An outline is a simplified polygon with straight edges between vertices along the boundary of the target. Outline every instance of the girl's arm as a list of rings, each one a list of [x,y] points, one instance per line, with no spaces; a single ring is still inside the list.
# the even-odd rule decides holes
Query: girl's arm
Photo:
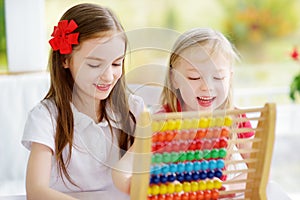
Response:
[[[67,200],[74,200],[74,198],[60,192],[54,190],[49,187],[51,168],[51,160],[53,152],[50,148],[42,144],[32,142],[31,151],[27,167],[26,182],[26,191],[28,200],[41,199],[47,200],[54,199],[58,200],[62,199]]]

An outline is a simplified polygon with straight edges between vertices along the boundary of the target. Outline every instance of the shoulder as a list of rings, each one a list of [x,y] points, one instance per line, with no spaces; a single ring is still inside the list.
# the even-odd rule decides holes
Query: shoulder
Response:
[[[252,129],[252,126],[250,120],[248,120],[247,116],[244,112],[243,114],[241,114],[237,117],[241,118],[245,118],[247,120],[243,120],[243,122],[241,122],[238,124],[238,128],[247,128]],[[255,132],[254,134],[254,131],[247,131],[249,132],[244,132],[239,134],[238,137],[241,138],[249,138],[253,136],[254,136]]]
[[[56,107],[53,101],[49,100],[43,100],[34,107],[32,109],[28,114],[28,116],[25,125],[23,134],[22,143],[26,148],[30,149],[31,147],[31,143],[33,142],[37,142],[45,145],[51,147],[49,148],[54,148],[53,144],[54,144],[53,138],[55,134],[56,122],[56,118],[57,114]]]
[[[130,93],[128,100],[130,110],[136,118],[137,117],[138,117],[140,113],[144,110],[144,102],[142,98],[138,96],[131,94]]]

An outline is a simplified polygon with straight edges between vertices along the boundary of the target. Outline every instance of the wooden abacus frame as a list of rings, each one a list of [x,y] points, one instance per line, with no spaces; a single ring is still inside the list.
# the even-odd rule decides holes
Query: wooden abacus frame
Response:
[[[267,182],[268,184],[269,173],[272,156],[275,131],[276,113],[276,107],[274,103],[267,103],[262,107],[256,108],[215,111],[212,113],[191,112],[171,113],[151,114],[147,111],[143,112],[139,121],[135,134],[136,138],[135,143],[135,153],[133,168],[133,173],[131,181],[130,196],[132,200],[146,200],[150,177],[151,156],[152,134],[152,122],[157,120],[180,119],[186,119],[206,117],[215,117],[228,115],[233,116],[238,116],[242,114],[246,114],[248,118],[234,118],[233,122],[235,123],[242,122],[246,120],[257,122],[254,128],[232,128],[232,133],[237,133],[251,131],[255,131],[255,134],[253,138],[241,139],[236,139],[229,140],[229,144],[239,144],[252,143],[252,149],[240,149],[236,151],[239,153],[249,153],[251,157],[243,159],[243,162],[247,164],[248,169],[242,171],[247,174],[247,179],[241,180],[234,180],[224,181],[228,184],[244,183],[246,185],[243,189],[228,191],[220,191],[221,195],[236,193],[243,193],[242,199],[248,199],[263,200],[267,199],[266,192]],[[237,197],[236,198],[241,199],[241,197]]]

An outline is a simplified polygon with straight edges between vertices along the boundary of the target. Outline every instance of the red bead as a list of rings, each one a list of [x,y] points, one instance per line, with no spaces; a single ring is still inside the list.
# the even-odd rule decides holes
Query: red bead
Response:
[[[165,133],[163,132],[158,132],[158,137],[157,135],[158,139],[159,142],[164,142],[165,140]]]
[[[219,145],[219,138],[214,138],[213,140],[212,138],[213,148],[217,149],[220,148]]]
[[[183,193],[181,196],[181,200],[189,200],[189,193]]]
[[[196,141],[192,140],[188,149],[188,150],[192,150],[193,151],[197,149]]]
[[[211,191],[209,190],[205,190],[204,193],[204,199],[206,200],[210,200],[211,198]]]
[[[180,135],[178,130],[174,130],[173,133],[174,135],[173,140],[180,140]]]
[[[156,152],[157,148],[156,149],[156,144],[154,142],[152,145],[152,152]]]
[[[171,142],[173,140],[174,136],[174,132],[172,131],[166,131],[165,136],[165,140],[169,142]]]
[[[197,200],[204,200],[204,191],[197,191]]]
[[[174,195],[172,194],[168,194],[167,193],[166,198],[165,200],[174,200]]]
[[[165,151],[168,152],[172,152],[173,150],[172,143],[170,142],[165,142]]]
[[[222,148],[227,148],[228,144],[228,140],[224,137],[221,137],[219,140],[219,147]]]
[[[221,132],[220,137],[224,137],[229,138],[230,131],[228,127],[222,127],[222,128]]]
[[[197,195],[197,193],[195,192],[191,192],[189,196],[189,200],[198,200]]]
[[[198,129],[197,132],[197,137],[196,135],[197,139],[201,139],[205,137],[206,135],[206,129]]]
[[[219,191],[217,189],[213,189],[212,192],[211,197],[213,200],[217,200],[219,197]]]
[[[166,196],[161,194],[159,195],[158,196],[158,200],[165,200],[166,198]]]
[[[189,132],[189,138],[190,140],[194,140],[196,138],[197,134],[197,130],[193,129],[192,128]]]
[[[212,149],[213,145],[212,141],[208,139],[206,140],[204,140],[203,149],[208,149],[208,150]]]
[[[180,151],[180,142],[178,141],[174,141],[170,144],[172,144],[172,149],[175,153],[176,152]]]
[[[181,130],[181,139],[184,140],[188,140],[189,138],[189,131],[185,130]]]
[[[203,141],[199,139],[197,140],[196,141],[196,148],[197,150],[201,150],[203,146]]]
[[[154,143],[158,142],[158,132],[157,132],[153,134],[152,137],[152,142]]]
[[[175,195],[174,193],[173,200],[181,200],[181,194],[177,193]]]

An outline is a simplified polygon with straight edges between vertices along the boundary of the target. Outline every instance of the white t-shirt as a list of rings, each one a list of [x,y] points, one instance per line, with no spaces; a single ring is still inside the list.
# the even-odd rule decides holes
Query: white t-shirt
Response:
[[[112,188],[111,168],[119,159],[119,151],[118,142],[116,136],[112,137],[109,126],[107,121],[103,121],[99,123],[95,123],[90,117],[78,111],[73,104],[71,104],[74,120],[74,135],[71,160],[67,168],[69,174],[72,179],[79,187],[72,185],[64,176],[65,184],[57,171],[57,163],[54,156],[52,156],[52,168],[50,182],[50,187],[58,191],[65,192],[95,191],[102,190],[108,190]],[[32,142],[40,143],[49,147],[55,153],[55,139],[56,119],[57,113],[55,105],[51,100],[44,100],[33,108],[30,112],[26,123],[22,140],[23,145],[30,150]],[[144,108],[144,104],[141,97],[130,95],[128,100],[131,111],[134,115],[137,118]],[[62,151],[65,158],[68,154],[68,146]],[[114,131],[118,128],[117,124],[111,122]],[[108,114],[118,120],[118,116],[112,115],[112,112],[108,111]]]

